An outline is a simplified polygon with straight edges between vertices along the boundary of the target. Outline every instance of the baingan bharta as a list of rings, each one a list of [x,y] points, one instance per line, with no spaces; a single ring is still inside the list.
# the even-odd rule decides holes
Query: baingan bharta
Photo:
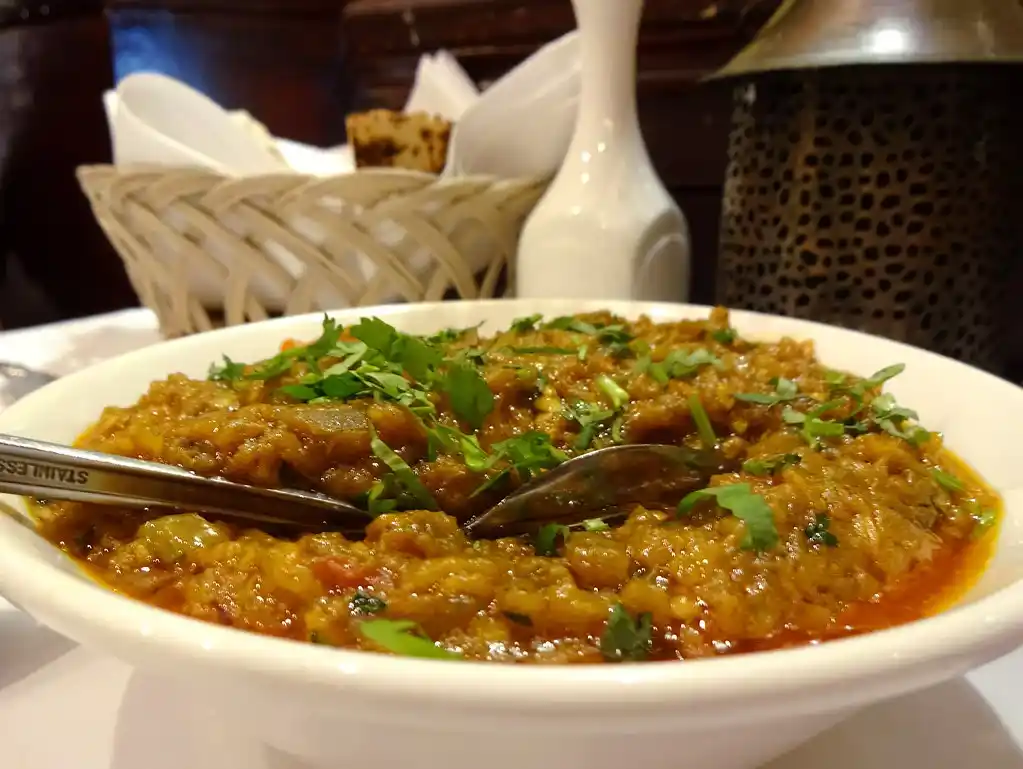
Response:
[[[319,339],[284,342],[275,358],[249,364],[224,358],[203,381],[177,374],[156,383],[133,407],[109,407],[77,443],[84,448],[173,464],[197,473],[265,486],[315,489],[357,503],[368,511],[364,537],[249,529],[184,511],[170,515],[76,503],[54,503],[39,507],[41,529],[108,587],[153,605],[213,623],[313,643],[419,657],[554,664],[693,659],[825,641],[905,623],[943,609],[974,581],[992,551],[999,498],[883,387],[903,369],[898,363],[862,378],[819,363],[812,343],[791,339],[749,342],[731,328],[727,311],[718,307],[703,321],[626,320],[603,313],[558,318],[526,317],[486,339],[475,329],[449,329],[427,337],[407,335],[372,317],[344,329],[326,317]],[[546,525],[528,536],[472,541],[459,526],[522,484],[581,452],[622,443],[667,443],[716,448],[735,465],[660,509],[605,510],[576,526]]]

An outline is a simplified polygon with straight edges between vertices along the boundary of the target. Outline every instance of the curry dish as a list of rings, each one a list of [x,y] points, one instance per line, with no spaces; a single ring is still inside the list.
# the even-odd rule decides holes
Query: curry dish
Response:
[[[204,381],[176,375],[154,383],[136,405],[108,408],[77,445],[263,486],[309,488],[357,502],[368,511],[364,537],[249,529],[188,512],[166,515],[75,503],[51,503],[40,508],[41,530],[110,587],[144,602],[208,622],[319,644],[414,656],[503,662],[576,663],[687,659],[813,643],[904,623],[940,610],[971,585],[991,552],[1000,500],[883,388],[902,368],[898,363],[862,379],[818,363],[812,342],[787,339],[765,344],[745,341],[730,326],[727,310],[715,309],[705,321],[658,323],[599,314],[558,318],[524,317],[496,337],[482,338],[476,329],[450,329],[425,338],[405,335],[375,317],[343,329],[326,317],[318,340],[284,343],[278,356],[252,365],[223,359]],[[735,465],[661,509],[603,510],[577,526],[547,525],[527,536],[471,541],[459,526],[525,481],[582,452],[619,443],[673,443],[716,448]]]

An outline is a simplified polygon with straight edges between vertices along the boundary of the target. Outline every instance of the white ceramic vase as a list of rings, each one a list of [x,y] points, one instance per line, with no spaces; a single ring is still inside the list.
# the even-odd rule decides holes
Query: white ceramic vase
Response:
[[[573,0],[581,42],[581,95],[576,127],[566,158],[544,198],[527,221],[520,240],[515,286],[517,296],[524,298],[581,298],[685,301],[688,297],[690,249],[686,220],[655,173],[640,131],[636,100],[636,51],[643,0]]]

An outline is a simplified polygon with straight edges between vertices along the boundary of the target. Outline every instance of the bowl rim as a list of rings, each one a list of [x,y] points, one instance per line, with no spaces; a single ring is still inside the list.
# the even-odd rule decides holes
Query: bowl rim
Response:
[[[929,675],[928,684],[940,680],[925,670],[944,660],[945,679],[1010,650],[1023,638],[1023,579],[970,602],[908,624],[820,644],[680,663],[672,661],[593,665],[506,665],[489,662],[424,660],[322,646],[206,623],[122,596],[54,565],[40,566],[39,558],[1,532],[15,521],[0,515],[0,583],[16,602],[44,608],[47,617],[72,616],[74,621],[53,623],[63,627],[87,627],[89,636],[121,637],[171,658],[185,657],[215,669],[270,680],[331,688],[425,704],[442,700],[448,706],[502,708],[550,712],[571,704],[578,712],[676,702],[703,707],[734,704],[738,692],[754,707],[767,705],[780,695],[818,697],[844,683],[858,682],[858,694],[843,692],[844,703],[860,696],[863,703],[906,690],[885,679],[898,670],[900,680]],[[120,366],[160,359],[202,341],[271,331],[323,318],[321,312],[232,327],[160,343],[107,360],[67,376],[30,395],[0,415],[0,429],[6,429],[9,417],[91,378],[114,372]],[[702,305],[578,300],[502,300],[461,302],[481,307],[515,304],[536,308],[575,305],[580,313],[601,305],[619,313],[631,305],[639,313],[662,313],[684,319],[710,310]],[[969,369],[1023,404],[1023,389],[988,373],[937,354],[859,332],[786,317],[799,328],[821,328],[862,337],[896,351],[909,349],[916,358]],[[451,302],[343,309],[329,313],[334,316],[400,316],[412,308],[424,313],[449,310]],[[745,311],[731,311],[739,321],[781,317]]]

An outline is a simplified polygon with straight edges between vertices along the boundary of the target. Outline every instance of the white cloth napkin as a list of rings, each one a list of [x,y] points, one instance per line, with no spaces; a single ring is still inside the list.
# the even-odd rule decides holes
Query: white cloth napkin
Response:
[[[349,146],[322,148],[272,136],[263,125],[243,110],[228,112],[194,89],[172,78],[152,73],[137,73],[124,78],[115,89],[104,93],[104,104],[110,129],[115,163],[120,166],[149,165],[208,168],[232,176],[266,173],[298,173],[327,176],[354,171],[354,159]],[[456,122],[480,97],[475,85],[451,54],[441,51],[421,57],[405,112],[425,111]]]
[[[403,111],[426,112],[444,117],[455,124],[445,173],[450,176],[491,175],[507,178],[529,178],[554,174],[564,157],[575,122],[580,83],[578,38],[574,31],[550,43],[481,93],[455,58],[447,50],[423,55],[418,62],[414,84]],[[153,73],[135,73],[121,80],[115,89],[104,94],[115,164],[207,168],[229,176],[242,177],[267,173],[300,173],[325,176],[346,173],[355,169],[350,147],[320,148],[272,136],[260,122],[244,111],[229,112],[198,91],[173,78]]]

